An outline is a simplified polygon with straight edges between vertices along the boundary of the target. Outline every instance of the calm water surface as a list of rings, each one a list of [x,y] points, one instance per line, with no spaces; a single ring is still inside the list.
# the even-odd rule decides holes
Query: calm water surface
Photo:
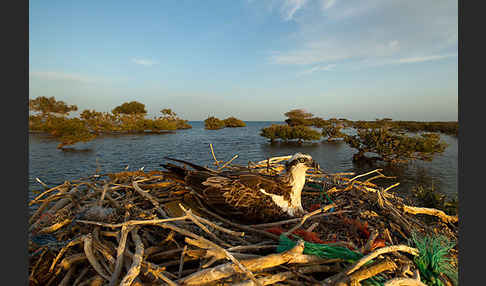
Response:
[[[219,130],[204,130],[204,122],[190,122],[192,129],[180,130],[173,134],[131,135],[119,135],[101,136],[89,142],[75,145],[76,149],[92,149],[88,152],[64,152],[56,149],[57,142],[41,134],[29,134],[29,198],[33,198],[32,190],[43,189],[35,180],[36,176],[51,187],[67,181],[93,175],[96,171],[97,167],[101,168],[101,173],[109,173],[123,171],[128,164],[128,170],[135,170],[144,167],[144,171],[161,170],[159,164],[164,162],[163,156],[169,156],[190,161],[198,164],[212,166],[213,161],[209,146],[212,143],[218,160],[229,161],[236,153],[239,157],[233,163],[245,165],[250,161],[260,161],[269,157],[289,155],[298,152],[308,153],[328,172],[342,172],[353,171],[359,173],[374,170],[378,166],[357,166],[352,163],[352,156],[356,151],[341,142],[332,143],[322,142],[298,144],[290,143],[280,143],[270,144],[267,139],[259,135],[260,129],[277,122],[247,122],[247,127],[237,128],[227,128]],[[443,154],[436,156],[432,162],[413,162],[405,167],[395,168],[381,166],[385,175],[397,176],[396,179],[383,181],[384,186],[396,182],[402,183],[394,190],[405,193],[417,184],[432,186],[452,197],[457,194],[457,173],[458,151],[457,138],[442,134],[442,139],[449,145]]]

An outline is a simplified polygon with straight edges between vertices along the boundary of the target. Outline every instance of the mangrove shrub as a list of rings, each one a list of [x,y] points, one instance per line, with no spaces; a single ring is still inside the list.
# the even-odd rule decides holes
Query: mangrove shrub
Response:
[[[229,117],[223,120],[225,127],[235,128],[238,127],[244,127],[247,125],[243,121],[234,117]]]
[[[286,125],[272,124],[271,126],[261,129],[260,135],[267,138],[272,142],[276,140],[276,139],[280,139],[285,141],[292,140],[298,140],[299,142],[311,140],[316,140],[320,139],[321,135],[319,132],[314,130],[307,126],[292,126]]]
[[[63,147],[68,145],[72,145],[78,142],[87,142],[95,138],[97,136],[90,131],[84,121],[78,118],[71,118],[52,116],[48,116],[41,130],[55,137],[56,140],[60,142],[57,147],[59,149],[63,149]]]
[[[146,114],[147,112],[145,109],[145,105],[136,101],[132,101],[130,102],[126,102],[119,106],[115,107],[112,111],[113,114],[124,114],[128,115],[141,114]]]
[[[176,129],[189,129],[193,127],[187,122],[189,121],[185,120],[184,120],[178,117],[176,113],[171,110],[170,108],[165,108],[167,109],[163,109],[160,111],[162,114],[162,119],[169,120],[167,121],[175,123]]]
[[[92,134],[84,121],[78,118],[72,118],[70,119],[66,117],[71,111],[77,111],[77,105],[69,105],[62,101],[55,100],[55,97],[46,97],[42,96],[29,100],[29,110],[38,114],[29,116],[29,129],[31,130],[44,132],[49,134],[61,143],[56,147],[62,150],[64,146],[74,144],[78,142],[86,142],[91,140],[97,136]]]
[[[354,155],[353,160],[358,161],[365,158],[365,153],[369,152],[377,154],[379,160],[395,163],[405,163],[412,159],[431,160],[434,155],[443,152],[448,145],[440,140],[440,135],[435,133],[427,133],[416,136],[410,136],[399,130],[391,128],[390,126],[384,125],[377,128],[372,128],[369,126],[364,125],[357,129],[357,135],[345,135],[344,140],[349,146],[358,150],[358,153]]]
[[[49,114],[55,114],[64,116],[69,114],[72,111],[77,111],[77,105],[67,105],[65,102],[56,100],[55,97],[48,97],[41,96],[34,99],[29,99],[29,110],[35,112],[39,112],[43,117]]]
[[[287,117],[289,118],[284,121],[290,126],[300,126],[298,125],[310,126],[312,125],[312,121],[311,119],[313,115],[312,113],[308,113],[303,109],[294,109],[283,114]]]
[[[213,116],[209,117],[204,121],[205,125],[205,129],[212,130],[221,129],[225,127],[225,125],[224,121],[217,118]]]
[[[118,116],[111,114],[107,112],[98,112],[94,110],[84,110],[80,115],[80,117],[86,124],[89,129],[93,132],[97,134],[111,132],[116,131],[120,131],[118,120]]]

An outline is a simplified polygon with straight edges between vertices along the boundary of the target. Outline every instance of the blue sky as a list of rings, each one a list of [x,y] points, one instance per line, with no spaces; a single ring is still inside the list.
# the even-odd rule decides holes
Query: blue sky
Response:
[[[151,118],[164,108],[171,108],[186,120],[203,120],[209,115],[224,118],[232,115],[245,120],[283,120],[285,111],[295,108],[303,108],[323,118],[335,117],[362,120],[388,117],[398,120],[413,120],[442,121],[457,120],[458,108],[458,1],[442,0],[427,1],[377,0],[307,0],[161,1],[29,1],[29,97],[50,96],[78,106],[79,110],[90,109],[109,111],[124,102],[135,100],[145,104]]]

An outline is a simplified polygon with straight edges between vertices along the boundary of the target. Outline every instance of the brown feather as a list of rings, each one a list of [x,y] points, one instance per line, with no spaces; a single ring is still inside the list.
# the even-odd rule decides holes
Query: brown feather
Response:
[[[264,190],[268,193],[283,196],[285,200],[290,201],[291,188],[288,177],[263,175],[258,173],[249,172],[235,172],[227,171],[217,174],[203,170],[185,170],[186,174],[184,179],[186,184],[192,188],[209,208],[219,214],[244,222],[265,222],[284,218],[288,216],[284,211],[273,202],[272,198],[262,193],[260,189]],[[183,168],[178,169],[171,167],[172,171],[179,171]]]

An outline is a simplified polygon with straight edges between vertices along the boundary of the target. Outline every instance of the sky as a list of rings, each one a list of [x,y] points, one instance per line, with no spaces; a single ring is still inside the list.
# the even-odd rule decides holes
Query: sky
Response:
[[[188,1],[183,0],[109,1],[51,1],[29,0],[29,99],[44,96],[77,105],[79,111],[90,109],[106,112],[125,102],[137,101],[146,105],[148,117],[159,116],[162,108],[172,108],[182,119],[203,120],[209,116],[224,118],[234,116],[247,121],[280,121],[285,119],[284,112],[300,107],[324,119],[335,117],[356,120],[370,120],[387,117],[396,120],[439,121],[456,121],[458,117],[458,2],[449,0],[418,1],[414,0],[278,0]]]

